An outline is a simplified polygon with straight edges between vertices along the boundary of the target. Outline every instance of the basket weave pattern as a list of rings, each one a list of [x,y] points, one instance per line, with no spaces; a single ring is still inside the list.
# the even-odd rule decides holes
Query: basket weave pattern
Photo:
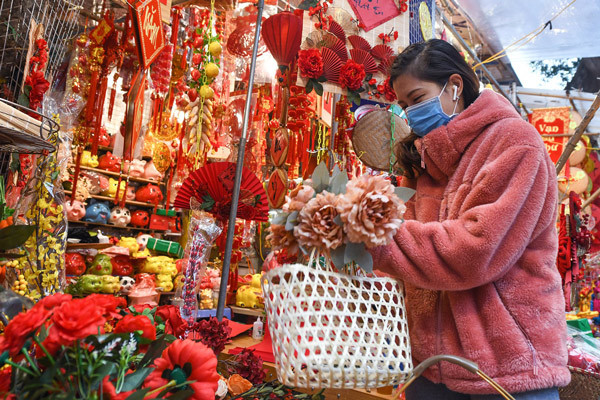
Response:
[[[412,369],[408,330],[406,318],[403,287],[400,282],[387,278],[373,278],[353,276],[309,267],[302,264],[288,264],[265,273],[262,285],[278,375],[283,384],[301,388],[373,388],[397,384],[405,380]]]

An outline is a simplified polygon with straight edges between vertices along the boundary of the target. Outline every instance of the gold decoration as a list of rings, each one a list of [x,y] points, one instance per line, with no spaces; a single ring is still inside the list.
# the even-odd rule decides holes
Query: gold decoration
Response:
[[[162,173],[166,172],[166,170],[170,167],[171,163],[171,152],[168,145],[162,142],[157,142],[155,145],[152,158],[155,166],[158,171]]]

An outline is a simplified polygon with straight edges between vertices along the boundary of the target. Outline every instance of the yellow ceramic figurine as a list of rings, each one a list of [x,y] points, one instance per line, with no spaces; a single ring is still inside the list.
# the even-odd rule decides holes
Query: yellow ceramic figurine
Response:
[[[253,308],[264,308],[264,301],[263,296],[262,289],[260,284],[262,275],[260,274],[251,275],[251,279],[250,284],[243,285],[238,288],[236,295],[236,305],[240,307]],[[245,277],[250,278],[250,275]]]
[[[92,156],[90,151],[85,151],[82,153],[81,160],[81,165],[83,166],[95,168],[98,167],[99,163],[98,158],[97,156]]]
[[[139,245],[135,237],[122,237],[117,244],[117,246],[126,248],[129,250],[130,254],[131,255],[135,253],[139,250]]]
[[[200,292],[200,309],[213,309],[214,307],[214,303],[212,297],[213,293],[211,289],[205,289]]]
[[[103,195],[115,198],[117,193],[118,186],[118,180],[111,178],[109,178],[109,184],[108,189],[102,192]],[[120,194],[119,198],[121,198],[125,195],[126,185],[126,181],[121,181],[119,194]]]
[[[102,282],[101,293],[112,294],[118,293],[121,287],[120,283],[120,279],[118,276],[104,275],[100,277]]]
[[[157,274],[156,277],[156,287],[161,289],[166,292],[169,292],[173,290],[173,283],[172,278],[170,274]]]
[[[145,262],[140,272],[156,274],[161,274],[168,275],[174,278],[177,274],[177,270],[175,262],[173,258],[165,256],[156,256],[154,257],[148,257]]]

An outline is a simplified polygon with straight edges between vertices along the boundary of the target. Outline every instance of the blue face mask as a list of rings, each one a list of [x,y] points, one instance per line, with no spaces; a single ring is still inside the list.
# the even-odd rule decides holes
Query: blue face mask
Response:
[[[458,98],[457,97],[453,113],[450,117],[442,109],[440,98],[447,84],[446,82],[439,95],[430,99],[406,108],[405,110],[409,123],[410,127],[417,136],[423,137],[431,131],[443,125],[445,125],[456,115],[455,113],[458,102]]]

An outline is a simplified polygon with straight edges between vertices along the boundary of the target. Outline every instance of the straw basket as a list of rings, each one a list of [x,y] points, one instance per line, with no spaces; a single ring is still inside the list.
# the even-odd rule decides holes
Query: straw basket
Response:
[[[401,283],[393,279],[362,277],[335,272],[319,265],[315,269],[301,264],[288,264],[265,273],[262,284],[265,304],[279,379],[286,385],[302,388],[373,388],[394,385],[405,380],[412,370],[412,365],[404,299],[404,290]]]
[[[560,400],[575,400],[596,399],[600,398],[600,374],[595,373],[569,366],[571,373],[571,381],[569,385],[559,389]]]
[[[410,129],[403,119],[391,112],[384,109],[377,109],[367,113],[357,121],[352,133],[352,142],[354,150],[360,160],[367,166],[373,169],[385,171],[389,171],[395,160],[393,153],[393,149],[398,142],[407,137],[410,133]],[[392,132],[392,124],[394,128]]]

